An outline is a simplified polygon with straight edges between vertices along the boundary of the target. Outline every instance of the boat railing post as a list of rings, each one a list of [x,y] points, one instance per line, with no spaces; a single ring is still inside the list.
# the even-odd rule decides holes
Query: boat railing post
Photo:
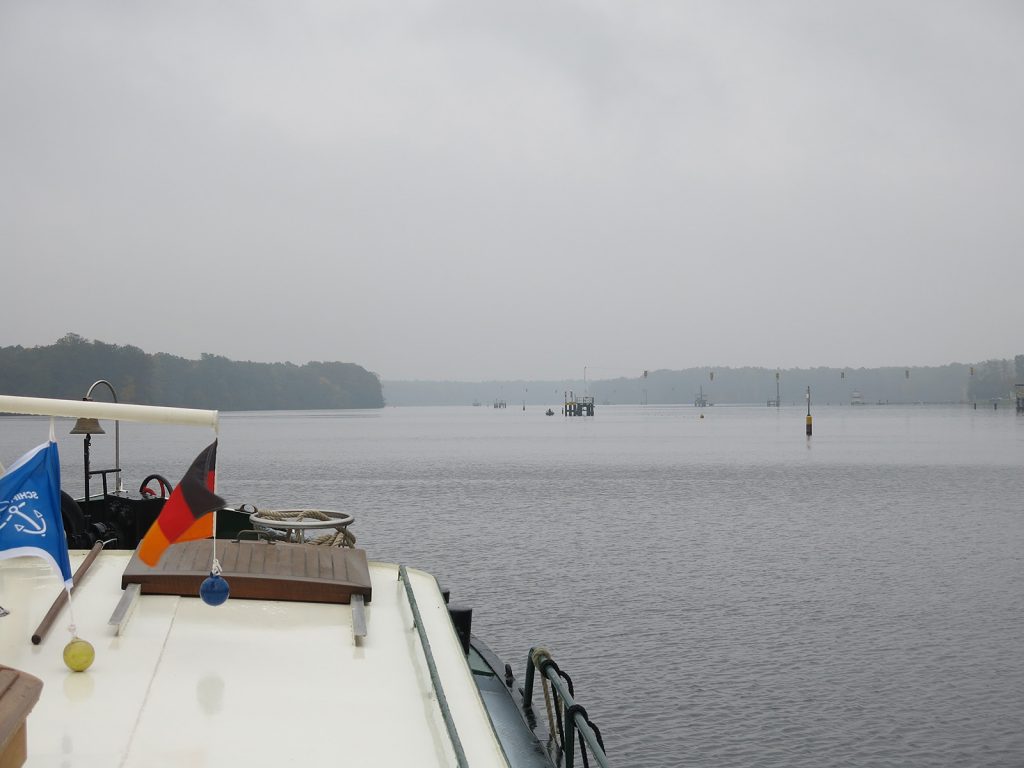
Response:
[[[524,702],[527,706],[532,708],[532,695],[534,682],[535,670],[534,656],[535,648],[531,648],[528,655],[526,670],[524,678],[524,685],[522,693]]]
[[[578,726],[575,720],[570,714],[571,700],[562,699],[563,713],[563,719],[565,724],[563,750],[564,768],[573,768],[574,764],[575,750],[575,734]]]
[[[564,728],[562,751],[563,759],[562,768],[573,768],[576,744],[576,731],[580,733],[581,749],[585,743],[600,767],[608,768],[607,759],[601,742],[590,722],[585,709],[575,701],[566,682],[559,673],[557,665],[545,649],[531,648],[528,658],[523,690],[524,708],[531,708],[532,694],[534,683],[534,676],[538,667],[541,675],[550,683],[560,702],[562,709]]]

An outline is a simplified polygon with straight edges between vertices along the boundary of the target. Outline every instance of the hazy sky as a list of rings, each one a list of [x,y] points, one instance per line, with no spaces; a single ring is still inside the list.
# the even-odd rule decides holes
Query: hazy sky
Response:
[[[343,0],[128,2],[0,0],[0,258],[4,269],[0,345],[47,345],[66,333],[190,357],[206,352],[259,361],[343,360],[359,363],[387,378],[579,378],[585,365],[594,379],[700,365],[845,366],[936,364],[1014,356],[1024,345],[1024,2],[961,2],[727,2],[558,0],[359,2]]]

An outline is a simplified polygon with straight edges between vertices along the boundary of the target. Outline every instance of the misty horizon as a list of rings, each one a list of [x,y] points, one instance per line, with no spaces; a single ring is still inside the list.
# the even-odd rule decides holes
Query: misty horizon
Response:
[[[572,384],[587,382],[610,381],[618,379],[644,379],[645,373],[653,377],[659,374],[698,371],[708,375],[718,372],[759,370],[767,373],[810,372],[821,370],[853,372],[867,370],[871,371],[888,370],[900,371],[918,369],[933,370],[954,367],[972,367],[997,362],[1013,364],[1017,355],[983,360],[947,361],[935,364],[913,365],[828,366],[824,365],[801,365],[789,367],[773,367],[753,365],[696,365],[673,367],[665,366],[640,370],[626,370],[613,374],[607,369],[584,366],[576,375],[556,376],[524,375],[505,378],[467,379],[414,377],[406,379],[389,378],[369,369],[358,360],[240,360],[212,351],[205,351],[196,357],[183,359],[197,360],[206,355],[225,358],[237,362],[277,363],[301,366],[312,362],[333,363],[350,363],[366,368],[384,383],[444,383],[474,385],[492,385],[541,382],[546,383],[564,382]],[[93,342],[118,347],[137,346],[104,339],[89,339],[73,332],[69,332],[50,344],[35,345],[13,344],[8,346],[35,347],[46,347],[71,339],[77,339],[89,343]],[[147,354],[174,354],[163,350],[137,347]]]
[[[776,368],[912,366],[1011,358],[1019,351],[1024,234],[1018,211],[1024,167],[1024,8],[1016,4],[809,3],[670,4],[442,1],[390,6],[358,1],[137,4],[11,1],[0,5],[0,170],[0,242],[8,283],[0,345],[48,345],[67,332],[193,359],[205,352],[256,362],[354,361],[388,380],[486,380],[607,376],[708,365]]]

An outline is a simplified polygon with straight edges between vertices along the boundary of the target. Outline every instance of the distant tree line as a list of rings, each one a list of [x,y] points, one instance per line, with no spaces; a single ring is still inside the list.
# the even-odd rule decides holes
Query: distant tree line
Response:
[[[855,400],[868,404],[881,403],[960,403],[1011,397],[1016,381],[1024,382],[1024,377],[1017,378],[1014,360],[990,360],[973,364],[954,363],[942,366],[916,367],[772,369],[747,367],[741,368],[694,368],[678,371],[661,370],[649,372],[646,378],[608,380],[591,383],[590,390],[601,402],[692,403],[700,390],[712,403],[765,403],[775,399],[777,390],[782,404],[804,403],[808,385],[815,403],[849,404]],[[1019,363],[1024,366],[1024,356],[1018,356]]]
[[[0,347],[0,394],[80,399],[95,380],[106,379],[115,387],[119,402],[225,410],[264,410],[381,408],[384,403],[379,379],[358,364],[335,362],[311,362],[306,364],[241,362],[206,353],[197,361],[162,353],[149,354],[138,348],[90,341],[72,332],[52,345],[26,348],[20,346]],[[97,399],[109,399],[105,387]]]
[[[676,370],[656,370],[633,377],[600,380],[452,382],[422,381],[384,381],[386,400],[393,405],[468,405],[475,401],[490,408],[495,400],[507,400],[508,406],[561,404],[565,391],[593,394],[597,403],[620,404],[693,404],[701,390],[709,402],[724,404],[766,404],[778,394],[783,405],[803,402],[809,385],[814,403],[850,404],[854,399],[866,403],[962,403],[1011,398],[1016,383],[1024,384],[1024,354],[1012,360],[992,360],[971,364],[952,363],[944,366],[918,367],[773,369],[750,367],[705,367]]]

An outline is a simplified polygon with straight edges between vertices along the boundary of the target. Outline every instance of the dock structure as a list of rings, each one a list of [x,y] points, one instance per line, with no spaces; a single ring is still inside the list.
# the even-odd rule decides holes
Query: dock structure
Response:
[[[704,395],[702,385],[699,392],[695,397],[694,406],[699,408],[708,407],[712,405],[709,399]]]
[[[595,398],[592,396],[576,396],[572,391],[565,393],[563,411],[563,416],[594,416],[595,410]]]
[[[495,400],[493,406],[494,409],[507,408],[507,404],[505,400]]]
[[[1016,411],[1017,414],[1024,414],[1024,384],[1016,384],[1015,387]]]

